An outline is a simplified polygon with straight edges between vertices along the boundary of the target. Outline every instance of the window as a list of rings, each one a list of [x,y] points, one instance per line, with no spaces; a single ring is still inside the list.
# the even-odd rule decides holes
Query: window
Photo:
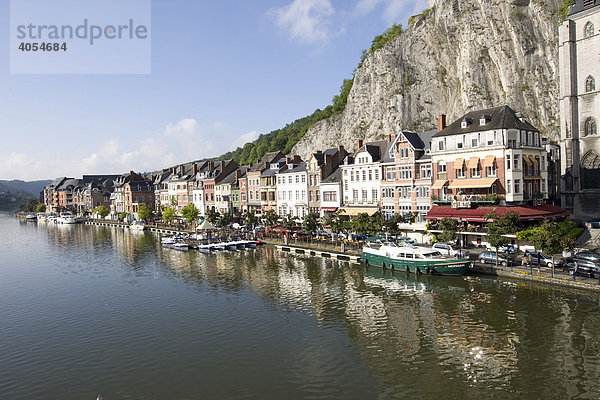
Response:
[[[546,157],[547,156],[543,155],[541,157],[541,170],[544,171],[546,170]]]
[[[420,169],[421,179],[431,178],[431,165],[421,165]]]
[[[309,191],[309,201],[312,202],[313,202],[313,191]]]
[[[541,184],[541,189],[542,193],[545,193],[546,191],[546,180],[544,179],[542,179]]]
[[[474,147],[478,147],[479,142],[478,133],[477,135],[473,134],[471,138],[471,146]]]
[[[366,181],[366,170],[363,170],[362,173],[362,181]]]
[[[309,183],[310,181],[310,186],[314,186],[314,177],[312,174],[310,177]]]
[[[289,176],[288,179],[288,183],[291,184],[292,184],[292,176]]]
[[[590,37],[594,35],[594,24],[593,26],[592,22],[589,22],[585,25],[584,30],[584,36],[585,38]]]
[[[373,170],[370,170],[368,171],[369,181],[372,181],[373,176],[372,171]]]
[[[362,191],[362,202],[367,202],[367,191],[368,190],[364,189]]]
[[[584,136],[596,135],[597,133],[597,129],[596,122],[594,118],[591,117],[586,120],[585,127],[585,131]]]
[[[377,201],[378,197],[378,189],[372,189],[372,199],[374,202]]]
[[[520,194],[520,180],[515,180],[514,187],[514,193],[516,194]]]
[[[379,170],[377,170],[379,169],[375,170],[375,180],[379,180]]]
[[[462,136],[458,138],[457,143],[457,149],[461,149],[465,147],[464,145],[465,143],[465,135],[462,135]]]
[[[481,175],[480,169],[478,168],[471,168],[471,177],[480,177]]]
[[[353,202],[357,203],[358,201],[358,190],[354,189],[353,192]]]
[[[495,139],[495,132],[488,132],[487,135],[487,145],[489,146],[494,145]]]
[[[465,178],[465,168],[463,164],[462,168],[458,169],[456,169],[456,174],[457,178]]]
[[[588,76],[586,80],[585,87],[585,91],[588,92],[595,91],[595,81],[593,77],[592,76]]]
[[[486,176],[489,177],[494,177],[497,175],[497,171],[495,163],[494,165],[486,167]]]
[[[520,155],[516,154],[514,154],[513,157],[513,163],[514,169],[518,170],[519,168],[519,161]]]
[[[444,162],[440,162],[438,165],[438,173],[446,173],[446,163]]]
[[[442,139],[438,141],[438,150],[441,151],[445,150],[445,139]]]
[[[300,193],[297,189],[295,192],[295,196],[296,200],[300,200]]]
[[[354,171],[350,171],[350,181],[354,181]]]
[[[320,201],[320,191],[316,191],[316,200],[317,202]]]
[[[329,202],[333,202],[337,201],[337,193],[335,192],[325,192],[324,191],[323,196],[324,201]]]
[[[292,192],[293,193],[290,189],[290,191],[288,191],[288,198],[290,201],[293,200]]]
[[[297,174],[295,177],[295,183],[298,184],[299,182],[299,178],[300,178]]]
[[[301,180],[302,183],[306,183],[306,176],[304,175],[302,175]]]
[[[511,157],[512,156],[508,155],[506,157],[506,169],[509,170],[511,169]]]
[[[510,194],[512,189],[511,184],[511,180],[507,180],[507,193]]]

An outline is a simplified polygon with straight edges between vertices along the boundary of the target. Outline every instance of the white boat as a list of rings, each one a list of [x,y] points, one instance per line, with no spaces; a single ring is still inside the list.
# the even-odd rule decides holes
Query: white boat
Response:
[[[188,250],[188,244],[183,242],[176,242],[171,246],[176,250],[181,250],[183,251]]]
[[[394,243],[376,243],[372,242],[365,245],[362,252],[362,259],[365,264],[409,272],[441,274],[442,275],[462,275],[466,273],[470,265],[470,260],[467,258],[460,258],[442,255],[439,251],[429,248],[413,246],[399,246]]]
[[[64,224],[75,224],[78,222],[76,217],[73,214],[69,213],[62,213],[56,220],[57,223]]]
[[[143,231],[146,227],[143,223],[139,222],[135,222],[129,226],[129,229],[134,230],[138,230]]]
[[[46,214],[41,212],[37,214],[37,218],[38,222],[46,222]]]
[[[37,216],[34,214],[27,214],[25,218],[27,222],[33,222],[37,221]]]

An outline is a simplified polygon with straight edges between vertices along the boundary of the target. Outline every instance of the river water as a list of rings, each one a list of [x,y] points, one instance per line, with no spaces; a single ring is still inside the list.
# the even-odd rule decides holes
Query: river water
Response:
[[[414,277],[330,260],[286,254],[267,246],[257,250],[209,255],[161,248],[157,234],[146,232],[126,232],[117,228],[52,225],[22,222],[7,214],[0,214],[0,399],[96,399],[99,394],[105,399],[361,399],[508,398],[555,399],[600,397],[600,300],[598,294],[484,277]]]

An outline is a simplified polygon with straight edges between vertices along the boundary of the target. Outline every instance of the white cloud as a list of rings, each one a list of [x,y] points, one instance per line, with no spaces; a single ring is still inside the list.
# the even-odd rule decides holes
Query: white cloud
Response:
[[[257,139],[260,135],[260,133],[256,131],[252,131],[238,137],[237,139],[233,141],[229,148],[230,151],[233,150],[237,149],[239,147],[243,147],[246,143],[251,142]]]
[[[12,152],[6,155],[0,153],[0,179],[22,179],[26,180],[45,179],[53,179],[60,176],[79,177],[84,174],[101,174],[124,173],[131,170],[139,172],[152,171],[180,163],[218,155],[230,150],[232,143],[241,145],[258,137],[258,132],[249,132],[240,136],[229,126],[221,122],[202,123],[190,118],[168,124],[161,130],[131,144],[118,139],[111,139],[100,142],[95,149],[87,154],[58,155],[53,157],[47,155],[42,158],[23,153]]]
[[[286,30],[294,40],[304,43],[315,43],[327,41],[332,36],[331,19],[335,12],[334,8],[329,0],[293,0],[293,2],[283,7],[269,10],[267,15],[275,20],[276,25],[280,28]]]

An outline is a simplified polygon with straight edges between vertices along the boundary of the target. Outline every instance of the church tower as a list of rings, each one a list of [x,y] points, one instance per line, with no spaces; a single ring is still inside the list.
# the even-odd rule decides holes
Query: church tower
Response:
[[[561,202],[563,207],[569,210],[574,218],[581,221],[600,219],[600,134],[599,130],[600,116],[600,0],[576,0],[566,20],[559,28],[560,121],[561,163]]]

